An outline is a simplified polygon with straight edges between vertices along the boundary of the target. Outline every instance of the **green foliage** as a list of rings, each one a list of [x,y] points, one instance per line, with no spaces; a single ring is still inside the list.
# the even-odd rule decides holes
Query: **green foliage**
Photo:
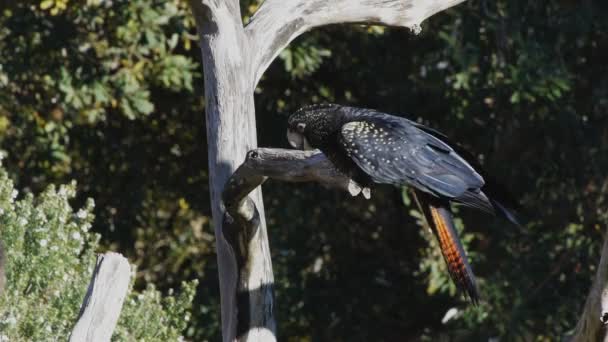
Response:
[[[144,291],[138,294],[133,292],[130,297],[126,299],[121,317],[121,321],[114,334],[113,339],[117,341],[176,341],[180,339],[191,318],[191,305],[198,281],[182,282],[182,292],[176,296],[171,290],[168,295],[164,296],[151,285]]]
[[[300,45],[292,48],[288,48],[282,51],[278,58],[283,59],[285,71],[292,75],[296,79],[300,79],[313,73],[318,70],[323,61],[323,59],[331,56],[331,51],[328,49],[319,49],[314,41],[307,40]]]
[[[37,197],[27,194],[18,200],[18,193],[4,169],[0,169],[0,238],[5,247],[7,280],[5,292],[0,297],[0,341],[49,341],[64,340],[69,334],[75,322],[93,271],[95,260],[95,251],[98,246],[99,235],[90,231],[93,220],[93,200],[88,201],[86,206],[76,211],[71,208],[69,201],[75,197],[75,184],[58,187],[51,186]],[[170,294],[164,298],[153,286],[142,292],[130,291],[119,320],[115,338],[120,341],[129,340],[166,341],[179,339],[190,317],[190,308],[197,282],[182,283],[182,292],[177,296]]]
[[[43,169],[51,165],[55,174],[61,175],[70,171],[73,154],[68,150],[70,132],[79,126],[88,127],[111,116],[122,115],[130,119],[148,115],[155,109],[150,88],[171,92],[192,92],[196,63],[179,51],[190,49],[193,36],[188,31],[192,24],[185,11],[186,5],[180,2],[140,0],[110,3],[94,1],[66,6],[67,1],[43,1],[38,8],[25,2],[17,2],[5,7],[1,16],[0,43],[0,112],[3,141],[22,151],[23,158]],[[20,146],[25,140],[35,143]],[[58,33],[63,39],[54,39]]]

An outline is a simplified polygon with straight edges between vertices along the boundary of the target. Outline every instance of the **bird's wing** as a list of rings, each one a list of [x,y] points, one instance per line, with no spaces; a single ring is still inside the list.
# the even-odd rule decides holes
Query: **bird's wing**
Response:
[[[426,223],[431,228],[439,243],[440,249],[447,266],[450,275],[457,287],[467,295],[474,304],[478,304],[479,295],[476,283],[475,277],[468,262],[466,254],[456,232],[452,216],[449,209],[449,204],[447,200],[443,200],[422,192],[414,190],[414,193],[419,207],[424,215]]]
[[[466,195],[473,195],[473,202],[465,198],[461,198],[463,204],[481,209],[489,212],[498,213],[511,222],[518,226],[522,226],[522,218],[516,213],[517,209],[521,209],[519,205],[507,189],[494,179],[491,175],[484,171],[479,162],[474,155],[456,143],[451,142],[449,138],[440,132],[433,129],[417,123],[412,123],[417,127],[449,145],[468,163],[483,177],[485,183],[481,190],[484,191],[480,194],[488,199],[479,201],[479,194],[469,193]],[[494,210],[487,210],[485,203],[490,203]],[[481,203],[481,207],[477,205]]]
[[[342,126],[338,141],[346,153],[374,182],[401,185],[411,185],[421,190],[449,198],[458,198],[472,191],[477,193],[484,183],[483,178],[462,158],[448,145],[439,139],[415,126],[411,121],[387,115],[376,115],[363,117],[356,121],[351,121]]]

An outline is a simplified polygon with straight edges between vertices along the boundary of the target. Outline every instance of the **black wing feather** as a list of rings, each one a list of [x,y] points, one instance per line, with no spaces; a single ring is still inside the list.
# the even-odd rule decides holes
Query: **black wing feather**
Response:
[[[485,183],[481,190],[484,191],[480,194],[487,199],[479,201],[479,196],[475,194],[467,194],[459,199],[463,204],[492,213],[499,213],[507,219],[518,226],[522,226],[521,219],[516,213],[520,208],[517,202],[508,191],[487,173],[483,169],[477,159],[469,152],[459,145],[454,143],[446,136],[442,133],[438,131],[423,125],[417,123],[413,123],[420,129],[434,136],[449,145],[471,165],[484,179]],[[491,203],[491,208],[487,208],[487,203]]]
[[[475,206],[493,211],[485,195],[478,190],[485,184],[483,178],[461,157],[446,143],[434,136],[418,128],[416,124],[406,119],[375,112],[368,112],[357,116],[342,126],[339,142],[346,152],[358,166],[376,182],[400,185],[407,184],[429,193],[456,200],[464,195],[470,202],[474,198]]]

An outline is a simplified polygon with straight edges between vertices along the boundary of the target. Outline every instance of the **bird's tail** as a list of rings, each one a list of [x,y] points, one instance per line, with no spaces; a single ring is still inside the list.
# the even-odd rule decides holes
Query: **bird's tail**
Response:
[[[414,194],[421,211],[424,215],[426,222],[429,226],[438,240],[442,255],[447,265],[450,276],[459,289],[465,293],[470,299],[473,304],[477,304],[479,299],[479,295],[476,283],[475,277],[468,262],[465,252],[456,231],[451,213],[449,207],[449,202],[417,190],[415,190]]]

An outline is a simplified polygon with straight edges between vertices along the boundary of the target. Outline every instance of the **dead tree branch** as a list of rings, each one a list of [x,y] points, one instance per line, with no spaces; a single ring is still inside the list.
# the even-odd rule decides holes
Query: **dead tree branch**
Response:
[[[273,317],[273,284],[263,284],[256,288],[251,288],[246,281],[252,278],[252,273],[260,272],[252,262],[255,256],[251,254],[256,252],[255,239],[253,239],[262,227],[259,213],[253,201],[248,194],[270,178],[291,182],[298,182],[315,181],[329,187],[335,187],[345,189],[349,189],[349,179],[337,172],[323,154],[318,151],[302,151],[260,148],[248,152],[245,161],[230,178],[224,190],[223,199],[226,210],[224,221],[224,236],[234,251],[239,272],[237,284],[237,306],[239,310],[237,316],[237,337],[247,340],[249,331],[253,327],[264,327]]]
[[[110,252],[98,256],[93,274],[79,314],[78,320],[69,338],[69,342],[91,342],[110,341],[121,311],[123,303],[128,291],[131,275],[131,268],[126,258],[119,254]]]
[[[587,298],[580,318],[570,341],[575,342],[598,341],[608,342],[608,337],[606,334],[606,325],[608,325],[608,230],[607,230],[596,275]]]
[[[436,13],[465,1],[463,0],[310,0],[266,0],[252,18],[245,31],[250,38],[252,45],[254,79],[256,83],[270,64],[283,49],[295,38],[305,32],[317,27],[333,24],[350,23],[358,23],[375,24],[398,27],[405,27],[418,31],[422,21]]]

